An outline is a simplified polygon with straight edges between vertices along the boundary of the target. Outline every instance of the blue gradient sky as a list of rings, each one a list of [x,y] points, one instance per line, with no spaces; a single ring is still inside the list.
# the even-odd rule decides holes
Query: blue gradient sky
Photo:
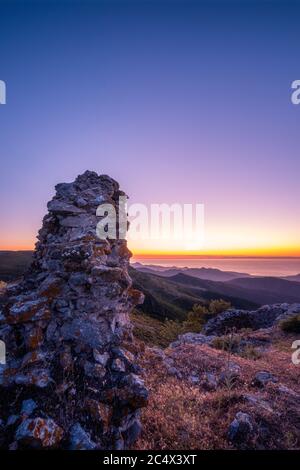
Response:
[[[7,104],[0,107],[0,153],[1,159],[0,204],[0,249],[31,248],[56,182],[70,181],[86,169],[108,174],[118,180],[133,202],[200,202],[205,204],[207,245],[206,253],[300,254],[300,165],[299,146],[300,106],[291,105],[290,82],[300,78],[299,48],[300,40],[299,18],[300,4],[284,2],[211,2],[175,1],[129,2],[125,1],[63,2],[5,2],[0,0],[0,78],[7,83]],[[152,251],[152,246],[132,246],[137,252]]]

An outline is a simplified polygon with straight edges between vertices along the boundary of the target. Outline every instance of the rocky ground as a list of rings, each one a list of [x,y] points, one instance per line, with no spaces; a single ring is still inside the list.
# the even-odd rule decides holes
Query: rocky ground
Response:
[[[139,365],[143,368],[145,382],[150,394],[149,406],[142,413],[143,433],[134,448],[141,449],[300,449],[300,365],[293,364],[291,356],[293,352],[292,344],[300,335],[284,333],[278,321],[274,326],[253,331],[244,329],[224,336],[205,336],[201,334],[186,334],[168,348],[150,347],[141,341],[136,341],[136,346],[139,352]]]

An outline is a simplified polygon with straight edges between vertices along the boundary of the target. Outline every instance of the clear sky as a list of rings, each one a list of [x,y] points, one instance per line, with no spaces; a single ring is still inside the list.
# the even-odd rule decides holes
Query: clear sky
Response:
[[[300,162],[299,147],[300,106],[292,105],[290,87],[293,80],[300,79],[299,45],[300,41],[300,4],[285,2],[241,2],[150,1],[146,2],[106,1],[7,2],[0,0],[0,78],[7,84],[7,104],[0,107],[0,155],[1,159],[0,204],[0,249],[31,249],[55,183],[72,180],[86,168],[107,174],[118,180],[132,202],[153,203],[205,203],[206,243],[203,252],[213,254],[300,255]],[[158,246],[136,241],[130,247],[137,253],[156,252]]]

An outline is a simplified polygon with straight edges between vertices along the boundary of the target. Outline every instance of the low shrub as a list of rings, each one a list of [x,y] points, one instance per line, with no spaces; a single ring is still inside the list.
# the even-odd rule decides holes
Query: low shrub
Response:
[[[262,353],[252,345],[246,345],[244,349],[239,353],[240,356],[246,359],[254,360],[258,360],[262,357]]]
[[[212,342],[212,346],[217,349],[218,349],[232,353],[236,352],[239,350],[241,342],[241,336],[239,335],[227,334],[229,335],[225,335],[218,337],[216,337]]]
[[[290,317],[281,321],[280,324],[281,329],[285,332],[290,333],[300,333],[300,315],[296,315],[291,317]]]

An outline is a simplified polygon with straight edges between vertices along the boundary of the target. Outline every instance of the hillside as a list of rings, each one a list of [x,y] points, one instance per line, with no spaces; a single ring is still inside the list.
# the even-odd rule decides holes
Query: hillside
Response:
[[[33,253],[32,251],[0,251],[0,280],[7,282],[14,280],[19,277],[23,275],[24,272],[28,267],[31,261]]]
[[[217,269],[195,268],[166,268],[162,266],[145,266],[138,263],[133,263],[139,269],[130,268],[130,274],[134,283],[134,287],[143,291],[145,295],[145,300],[143,305],[139,307],[140,311],[160,320],[168,319],[181,320],[185,319],[187,313],[195,303],[205,303],[212,300],[221,298],[230,302],[235,308],[254,309],[261,305],[285,302],[291,303],[300,301],[300,283],[285,279],[268,277],[235,277],[244,275],[240,273],[224,272]],[[1,251],[0,256],[0,280],[6,282],[20,278],[29,265],[32,257],[32,251]],[[223,282],[198,277],[201,276],[224,278]],[[233,277],[228,280],[228,276]]]
[[[139,271],[151,274],[158,274],[163,277],[171,277],[177,274],[182,273],[198,278],[208,280],[225,282],[234,279],[244,277],[251,277],[249,274],[245,273],[230,271],[223,271],[219,269],[213,268],[207,268],[203,267],[199,268],[179,267],[174,266],[170,267],[166,267],[157,265],[144,265],[137,262],[132,264],[133,267]]]
[[[206,281],[194,278],[183,274],[179,274],[170,278],[164,278],[157,274],[145,273],[130,268],[130,274],[134,283],[134,288],[142,290],[145,295],[145,302],[138,308],[142,311],[154,317],[161,319],[169,318],[170,319],[183,320],[188,312],[195,303],[205,303],[211,300],[218,299],[222,296],[223,300],[229,301],[233,305],[239,308],[256,308],[260,304],[254,300],[249,300],[242,297],[243,289],[229,289],[223,288],[218,291],[214,289],[214,283],[211,281]]]
[[[273,330],[265,333],[258,332],[249,336],[249,341],[259,342],[265,346],[255,348],[249,347],[247,355],[220,350],[203,344],[182,344],[164,349],[154,348],[135,340],[135,346],[138,352],[139,362],[143,369],[145,383],[150,392],[149,406],[142,411],[143,430],[140,438],[135,445],[134,449],[180,449],[184,450],[197,449],[205,450],[214,449],[300,449],[299,424],[299,404],[300,394],[299,367],[295,367],[291,360],[291,344],[294,338]]]
[[[169,279],[184,285],[193,286],[194,288],[205,289],[207,295],[213,294],[215,296],[220,296],[226,300],[230,298],[237,299],[242,299],[251,303],[256,303],[256,305],[270,304],[274,303],[287,302],[291,303],[300,301],[300,287],[299,283],[284,280],[277,278],[245,278],[234,280],[227,282],[218,282],[202,280],[180,273]]]

